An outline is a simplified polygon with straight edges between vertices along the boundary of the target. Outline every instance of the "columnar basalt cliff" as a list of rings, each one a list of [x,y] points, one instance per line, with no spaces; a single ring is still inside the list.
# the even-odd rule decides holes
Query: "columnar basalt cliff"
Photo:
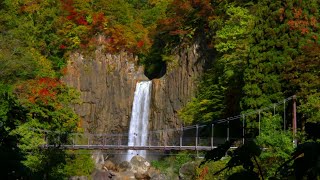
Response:
[[[75,106],[75,110],[81,117],[85,130],[97,133],[113,133],[128,132],[128,130],[131,113],[135,87],[137,81],[147,80],[143,73],[143,68],[136,65],[137,59],[125,52],[114,55],[106,54],[101,51],[97,50],[91,58],[85,58],[80,54],[76,53],[71,56],[67,69],[67,74],[63,79],[68,84],[78,89],[81,93],[82,104]],[[153,79],[153,81],[149,123],[149,130],[155,130],[169,128],[179,128],[181,124],[177,114],[180,109],[189,101],[194,94],[196,87],[196,81],[202,73],[205,62],[205,58],[199,52],[199,43],[197,43],[187,48],[180,48],[176,51],[175,56],[176,62],[168,65],[166,74],[162,77],[158,79]],[[160,135],[165,138],[170,139],[167,135]]]
[[[147,80],[143,73],[143,69],[135,66],[137,59],[128,53],[123,52],[116,55],[105,54],[102,50],[97,50],[90,58],[84,57],[80,54],[76,53],[71,56],[67,68],[67,73],[63,80],[69,85],[75,88],[81,92],[81,97],[82,103],[75,106],[75,111],[81,118],[82,126],[85,130],[96,134],[101,133],[117,133],[127,131],[128,129],[132,107],[133,95],[137,81]]]
[[[198,42],[187,48],[180,48],[176,52],[175,58],[177,62],[174,63],[176,67],[169,67],[167,72],[162,78],[153,80],[152,99],[150,121],[151,128],[159,129],[163,129],[170,128],[179,129],[182,123],[178,116],[178,111],[194,96],[197,85],[197,81],[200,77],[204,69],[204,65],[206,64],[206,58],[202,52]],[[171,143],[177,143],[168,141],[177,141],[177,138],[171,137],[174,135],[169,133],[164,133],[166,134],[161,134],[162,138],[167,140],[168,146]]]

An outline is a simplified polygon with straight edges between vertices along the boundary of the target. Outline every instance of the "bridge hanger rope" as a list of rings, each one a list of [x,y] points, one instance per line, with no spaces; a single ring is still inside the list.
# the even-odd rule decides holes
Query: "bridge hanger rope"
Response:
[[[247,116],[254,115],[273,108],[275,113],[275,107],[279,105],[284,104],[289,101],[293,99],[295,96],[291,96],[287,98],[280,101],[276,103],[271,104],[268,106],[255,110],[245,113],[225,118],[217,120],[213,120],[211,124],[210,125],[214,124],[218,124],[228,122],[239,119],[244,118]],[[99,134],[73,132],[53,131],[35,128],[29,128],[30,130],[45,133],[64,134],[81,135],[100,136],[110,136],[108,137],[117,136],[129,136],[130,133],[106,134],[103,133]],[[149,132],[148,134],[161,133],[161,132],[176,131],[187,130],[191,129],[200,128],[208,126],[208,124],[198,124],[196,125],[184,126],[181,128],[176,128],[162,129],[150,131]]]

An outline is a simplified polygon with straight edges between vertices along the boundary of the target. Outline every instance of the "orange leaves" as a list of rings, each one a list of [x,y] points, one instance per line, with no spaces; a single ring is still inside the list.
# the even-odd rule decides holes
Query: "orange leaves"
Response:
[[[314,16],[310,18],[310,20],[309,24],[314,28],[318,27],[317,26],[318,21]]]
[[[305,28],[309,25],[308,21],[302,20],[289,20],[287,23],[289,26],[291,30],[302,30],[300,29]]]
[[[200,180],[206,179],[205,178],[208,173],[209,173],[209,169],[208,166],[205,166],[201,171],[199,177]]]
[[[302,14],[302,9],[300,8],[293,8],[293,14],[295,19],[297,19],[301,18]]]
[[[293,8],[292,10],[293,18],[287,21],[288,27],[289,25],[290,30],[294,30],[301,31],[299,32],[303,35],[309,34],[312,30],[313,29],[318,28],[318,19],[317,21],[316,17],[312,16],[309,15],[300,8]],[[281,11],[283,15],[284,10],[284,8],[280,8],[280,13]],[[282,14],[280,17],[281,22],[283,20],[283,16]]]

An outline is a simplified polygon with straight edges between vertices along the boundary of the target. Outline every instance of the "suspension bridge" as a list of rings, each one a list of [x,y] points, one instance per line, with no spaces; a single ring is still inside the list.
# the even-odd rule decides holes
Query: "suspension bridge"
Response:
[[[168,128],[159,130],[149,131],[147,135],[148,139],[146,144],[139,146],[128,146],[128,140],[129,136],[139,137],[137,132],[131,134],[127,133],[117,134],[101,134],[79,133],[70,133],[37,129],[30,129],[33,131],[38,133],[44,139],[45,143],[41,145],[41,148],[53,148],[77,150],[81,149],[94,150],[177,150],[209,151],[224,143],[226,141],[233,141],[233,146],[230,148],[236,148],[248,140],[252,140],[252,138],[246,137],[246,131],[251,130],[246,127],[246,118],[250,118],[254,117],[257,124],[256,132],[259,136],[262,130],[261,123],[263,114],[268,113],[274,115],[282,116],[283,122],[283,131],[287,130],[287,117],[286,112],[288,107],[286,103],[293,99],[292,108],[292,129],[294,135],[296,132],[296,108],[295,95],[277,103],[272,104],[264,108],[238,115],[210,122],[210,124],[206,124],[187,126],[182,126],[178,128]],[[236,123],[231,132],[230,130],[232,123]],[[219,128],[219,133],[215,132],[217,125]]]

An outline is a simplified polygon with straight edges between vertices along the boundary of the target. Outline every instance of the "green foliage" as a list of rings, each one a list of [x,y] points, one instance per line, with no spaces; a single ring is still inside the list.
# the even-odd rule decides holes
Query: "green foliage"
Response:
[[[176,177],[179,173],[179,170],[181,166],[185,163],[189,162],[192,160],[192,156],[187,152],[180,152],[178,153],[173,155],[165,158],[161,160],[151,162],[151,165],[167,175],[172,178]]]
[[[306,130],[308,141],[298,145],[295,149],[293,153],[291,154],[291,158],[285,162],[279,167],[277,172],[275,173],[275,177],[279,179],[289,179],[290,177],[294,177],[297,179],[320,179],[320,155],[319,153],[320,149],[320,145],[319,141],[320,137],[318,133],[320,129],[320,123],[310,123],[310,122],[306,124]]]
[[[218,161],[224,156],[228,153],[229,154],[231,158],[230,159],[223,168],[216,171],[214,175],[218,175],[219,174],[227,169],[233,169],[233,168],[241,166],[243,168],[231,175],[228,179],[236,179],[235,175],[237,174],[242,177],[250,177],[250,179],[255,179],[253,180],[259,179],[259,174],[263,180],[263,175],[261,171],[261,168],[257,160],[257,157],[259,157],[261,153],[261,149],[260,147],[256,145],[254,141],[248,141],[244,144],[232,151],[228,151],[231,146],[233,142],[228,141],[224,144],[217,147],[217,148],[210,151],[206,153],[205,158],[201,163],[200,165],[204,164],[211,161]],[[259,173],[255,172],[257,168]]]
[[[116,53],[123,50],[138,54],[140,63],[144,65],[147,76],[151,78],[158,78],[179,65],[171,55],[174,46],[186,47],[200,36],[206,38],[201,45],[216,54],[206,66],[204,75],[199,82],[197,94],[184,108],[179,111],[179,115],[187,124],[204,123],[260,108],[296,94],[298,98],[298,124],[303,131],[307,122],[319,122],[320,87],[319,72],[320,60],[319,21],[320,17],[318,0],[301,1],[295,0],[226,1],[192,0],[66,0],[58,1],[4,0],[0,5],[0,127],[1,134],[0,149],[9,167],[0,168],[11,179],[19,179],[29,173],[40,179],[44,177],[61,177],[66,175],[63,171],[66,156],[64,152],[40,151],[36,147],[44,142],[41,135],[27,129],[34,128],[69,131],[76,131],[78,118],[70,107],[70,103],[76,103],[77,93],[67,87],[57,79],[65,65],[70,52],[80,50],[94,50],[98,45],[110,53]],[[259,160],[262,165],[263,174],[269,177],[287,157],[291,150],[289,134],[273,129],[279,129],[280,118],[264,115],[262,133],[257,138],[257,143],[269,149],[262,152]],[[257,127],[256,117],[247,117],[247,127]],[[235,175],[250,174],[251,170],[247,169]],[[79,163],[76,159],[69,158],[68,161]],[[16,174],[9,173],[14,169],[18,169]],[[296,164],[302,159],[295,157]],[[10,163],[9,158],[13,159],[14,164]],[[54,154],[60,158],[54,159]],[[85,170],[84,174],[90,171]]]
[[[180,111],[179,115],[186,123],[199,123],[207,122],[229,116],[239,112],[239,103],[242,93],[239,88],[243,86],[243,81],[242,81],[244,65],[247,60],[252,39],[250,35],[255,21],[255,16],[251,15],[248,9],[241,7],[236,7],[232,5],[226,5],[221,8],[227,12],[223,22],[218,22],[222,19],[215,19],[209,22],[211,29],[215,29],[216,35],[212,40],[215,45],[216,50],[221,53],[212,65],[214,67],[207,71],[199,84],[197,96]],[[215,26],[219,23],[219,27]]]
[[[93,171],[95,167],[95,165],[92,158],[91,157],[90,151],[82,150],[80,150],[76,152],[68,152],[66,160],[66,164],[63,170],[67,177],[76,176],[85,176],[89,177]]]
[[[227,170],[222,172],[218,174],[216,174],[219,170],[223,169],[227,164],[227,163],[230,159],[230,157],[224,157],[224,158],[218,161],[213,161],[207,162],[201,166],[197,169],[197,179],[202,180],[213,180],[228,179],[229,176],[235,173],[239,172],[243,170],[243,168],[239,166],[231,169],[227,169]]]
[[[265,148],[262,152],[259,158],[262,169],[264,176],[268,178],[273,176],[277,170],[284,162],[290,158],[290,154],[293,152],[294,148],[293,143],[293,139],[291,133],[287,131],[283,131],[282,126],[282,119],[278,116],[273,116],[271,117],[267,115],[261,119],[261,132],[259,136],[257,136],[256,141],[259,146]]]

